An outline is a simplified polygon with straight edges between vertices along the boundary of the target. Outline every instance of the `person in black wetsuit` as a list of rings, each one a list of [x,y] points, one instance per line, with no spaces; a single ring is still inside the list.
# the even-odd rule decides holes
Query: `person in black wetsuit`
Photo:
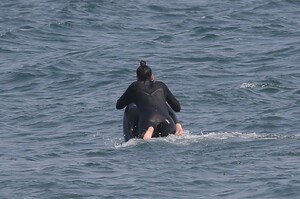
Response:
[[[145,139],[149,139],[152,137],[166,136],[169,134],[183,135],[183,130],[175,115],[170,116],[171,112],[169,109],[168,104],[174,111],[179,112],[180,110],[180,104],[168,88],[163,82],[159,81],[154,81],[154,78],[152,74],[151,68],[147,65],[145,61],[141,61],[139,66],[137,70],[137,81],[133,82],[127,89],[123,95],[119,98],[116,104],[116,109],[122,109],[132,103],[136,104],[139,114],[138,125],[137,127],[138,137]],[[174,118],[176,118],[174,123]]]

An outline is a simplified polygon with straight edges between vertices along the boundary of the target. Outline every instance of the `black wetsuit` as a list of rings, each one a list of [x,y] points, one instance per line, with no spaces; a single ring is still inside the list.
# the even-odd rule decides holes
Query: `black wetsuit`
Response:
[[[159,81],[136,81],[131,84],[117,102],[116,107],[117,109],[121,109],[130,104],[131,103],[135,103],[137,106],[139,111],[138,130],[138,136],[142,138],[147,129],[151,126],[155,129],[155,133],[153,137],[163,136],[167,136],[169,134],[174,134],[176,130],[174,121],[170,115],[168,109],[168,103],[174,111],[179,112],[180,110],[180,104],[164,83]]]

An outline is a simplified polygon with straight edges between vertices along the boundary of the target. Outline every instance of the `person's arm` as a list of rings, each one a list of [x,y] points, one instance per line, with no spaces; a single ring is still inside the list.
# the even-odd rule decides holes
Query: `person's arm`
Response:
[[[178,101],[168,88],[164,83],[164,89],[166,96],[166,100],[167,102],[175,112],[180,112],[181,107],[179,102]]]
[[[117,101],[116,105],[116,109],[122,109],[132,102],[133,102],[133,95],[134,83],[132,83],[127,89],[124,93]]]
[[[167,104],[167,106],[168,112],[171,117],[173,120],[175,124],[180,122],[178,120],[178,119],[175,113],[171,107]]]

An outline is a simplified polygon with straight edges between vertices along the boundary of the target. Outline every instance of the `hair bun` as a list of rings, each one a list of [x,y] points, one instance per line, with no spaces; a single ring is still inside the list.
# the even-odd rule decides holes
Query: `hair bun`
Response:
[[[147,67],[146,62],[147,61],[141,60],[140,62],[140,66],[143,67]]]

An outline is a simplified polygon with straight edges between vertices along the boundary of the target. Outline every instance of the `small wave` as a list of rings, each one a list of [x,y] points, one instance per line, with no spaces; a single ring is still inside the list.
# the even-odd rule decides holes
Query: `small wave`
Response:
[[[164,142],[173,144],[178,145],[188,145],[197,142],[205,141],[210,140],[221,140],[232,139],[236,139],[236,138],[244,140],[263,139],[277,139],[273,137],[268,137],[264,135],[258,135],[255,133],[251,133],[229,132],[219,132],[221,133],[215,132],[197,134],[193,134],[188,131],[185,131],[184,135],[182,136],[169,135],[169,136],[161,138],[154,138],[148,141],[147,141],[140,139],[132,139],[127,142],[122,142],[124,143],[117,144],[114,146],[116,149],[133,147],[141,145],[147,143],[151,143]]]
[[[300,140],[300,134],[288,134],[290,135],[282,134],[269,134],[267,135],[266,135],[262,138],[265,139],[269,139],[284,140]]]
[[[240,88],[256,88],[254,87],[263,88],[281,88],[279,87],[283,84],[278,80],[273,78],[269,78],[269,76],[267,79],[255,82],[245,82],[240,85]]]
[[[202,133],[199,135],[195,135],[187,134],[186,136],[189,138],[199,137],[205,139],[219,139],[224,140],[222,139],[237,138],[242,138],[247,139],[256,138],[260,137],[255,133],[249,133],[231,132],[219,132],[221,133],[215,132],[211,132],[209,133]]]
[[[35,28],[29,25],[25,25],[19,28],[21,29],[18,30],[23,31],[29,31],[34,29]]]
[[[153,11],[158,12],[166,12],[170,11],[170,9],[164,6],[160,5],[149,5],[148,8]]]
[[[119,144],[115,144],[115,148],[117,149],[122,148],[126,148],[136,146],[146,142],[147,141],[142,140],[144,139],[139,139],[133,138],[135,139],[130,139],[129,141],[120,143]]]
[[[161,143],[163,142],[174,145],[189,145],[195,143],[199,143],[208,141],[233,140],[243,141],[264,140],[278,140],[287,139],[298,140],[300,139],[300,135],[294,135],[272,134],[258,134],[254,132],[252,133],[230,132],[213,132],[205,133],[201,132],[200,134],[193,134],[188,131],[185,131],[184,135],[179,137],[180,136],[171,135],[161,138],[154,138],[148,141],[140,139],[132,139],[127,142],[124,142],[119,144],[115,144],[114,147],[116,149],[129,148],[151,143]]]
[[[241,88],[253,88],[257,85],[255,83],[245,82],[247,83],[242,83],[240,87]]]
[[[279,80],[272,78],[267,78],[267,79],[262,81],[260,84],[261,87],[278,87],[282,84],[281,83]]]
[[[188,145],[194,143],[209,141],[215,141],[222,140],[235,139],[247,141],[250,140],[260,139],[264,136],[262,135],[258,135],[255,133],[250,133],[230,132],[213,132],[205,133],[201,132],[200,134],[192,134],[188,132],[186,132],[184,136],[180,137],[179,137],[172,135],[167,137],[166,140],[167,142],[171,142],[175,144],[184,145]]]
[[[215,39],[219,37],[217,34],[209,33],[207,34],[206,34],[200,39],[203,40],[211,40]]]
[[[14,30],[10,30],[10,31],[1,32],[0,34],[0,38],[3,39],[8,40],[9,39],[13,39],[17,38],[17,35],[16,35]]]
[[[173,39],[173,37],[169,35],[163,35],[161,36],[160,36],[154,39],[154,41],[158,41],[164,43],[168,43],[172,41]]]
[[[74,23],[71,21],[65,21],[59,20],[61,21],[57,21],[50,23],[50,27],[57,28],[68,29],[72,29],[74,27]]]

